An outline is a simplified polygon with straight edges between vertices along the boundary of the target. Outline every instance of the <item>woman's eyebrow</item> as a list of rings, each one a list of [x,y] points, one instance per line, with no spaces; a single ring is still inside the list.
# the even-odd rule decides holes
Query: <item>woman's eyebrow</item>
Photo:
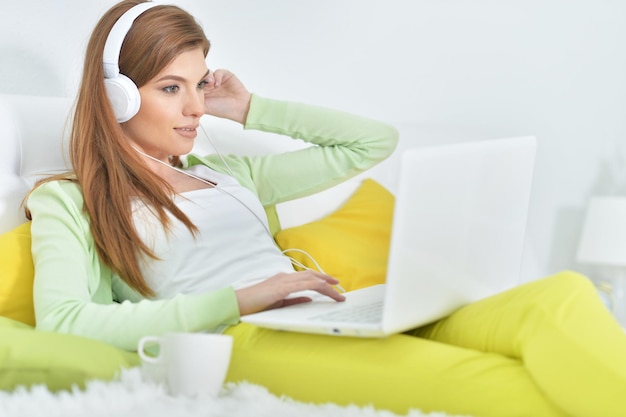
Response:
[[[154,82],[158,82],[166,80],[172,80],[180,82],[185,82],[186,80],[185,78],[177,75],[165,75]],[[210,70],[207,70],[205,74],[200,78],[200,80],[204,79],[210,72]]]
[[[172,80],[182,82],[186,81],[185,80],[185,78],[180,76],[174,75],[166,75],[156,80],[155,81],[155,82],[159,82],[167,80]]]

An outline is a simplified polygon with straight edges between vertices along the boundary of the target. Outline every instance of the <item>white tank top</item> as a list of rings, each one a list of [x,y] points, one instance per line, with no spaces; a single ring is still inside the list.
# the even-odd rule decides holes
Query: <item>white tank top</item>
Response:
[[[144,242],[153,249],[158,260],[147,257],[142,258],[142,270],[147,283],[154,291],[157,298],[169,298],[181,293],[198,293],[230,286],[240,288],[270,277],[279,272],[290,272],[294,270],[288,258],[283,255],[271,236],[265,211],[254,193],[239,184],[234,178],[214,171],[203,165],[197,165],[187,171],[199,177],[216,182],[218,187],[189,191],[175,197],[176,204],[198,228],[195,238],[184,224],[171,215],[171,231],[166,233],[148,206],[139,201],[134,202],[133,211],[135,226]]]

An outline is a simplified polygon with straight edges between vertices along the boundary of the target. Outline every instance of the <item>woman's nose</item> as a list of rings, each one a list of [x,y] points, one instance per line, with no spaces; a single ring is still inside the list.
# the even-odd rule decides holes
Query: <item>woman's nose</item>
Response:
[[[185,115],[196,117],[201,117],[204,113],[204,95],[203,91],[195,91],[188,94],[185,106]]]

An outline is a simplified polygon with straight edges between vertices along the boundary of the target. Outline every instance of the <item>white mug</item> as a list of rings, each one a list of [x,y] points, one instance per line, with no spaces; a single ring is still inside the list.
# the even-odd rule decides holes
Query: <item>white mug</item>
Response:
[[[230,362],[232,347],[232,337],[228,335],[203,333],[170,333],[160,337],[154,336],[143,337],[138,344],[138,353],[144,364],[153,367],[161,368],[163,372],[170,394],[175,395],[195,396],[204,395],[217,396],[224,382]],[[159,352],[157,356],[149,356],[146,352],[146,348],[153,344],[159,346]]]

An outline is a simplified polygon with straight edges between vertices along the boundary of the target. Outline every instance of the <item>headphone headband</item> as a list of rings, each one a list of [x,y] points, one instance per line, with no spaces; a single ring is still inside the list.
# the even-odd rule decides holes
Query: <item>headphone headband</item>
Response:
[[[103,66],[105,79],[109,79],[117,77],[119,73],[119,57],[122,45],[125,38],[133,23],[137,17],[147,10],[158,4],[149,1],[134,6],[124,13],[116,22],[113,26],[107,38],[104,49],[103,58]]]

